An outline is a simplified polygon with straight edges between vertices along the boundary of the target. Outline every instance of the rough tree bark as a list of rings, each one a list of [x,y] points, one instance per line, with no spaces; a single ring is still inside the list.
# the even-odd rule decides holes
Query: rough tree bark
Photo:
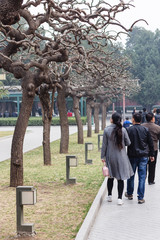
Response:
[[[104,101],[102,103],[102,121],[101,130],[105,130],[104,129],[106,126],[106,113],[107,113],[106,109],[106,105]]]
[[[83,136],[83,127],[80,113],[79,108],[79,98],[75,96],[73,98],[73,109],[75,116],[78,129],[78,144],[83,144],[84,141]]]
[[[69,126],[68,122],[67,111],[65,97],[65,88],[62,82],[62,89],[59,89],[58,87],[58,92],[57,101],[59,113],[60,119],[61,134],[60,147],[60,153],[68,153],[69,139]]]
[[[95,129],[95,133],[99,133],[99,110],[100,104],[99,103],[95,103],[94,106],[94,115]]]
[[[14,24],[18,22],[20,18],[19,13],[19,11],[22,5],[23,1],[24,0],[0,0],[0,19],[4,25],[10,25]]]
[[[23,95],[22,100],[20,113],[18,118],[17,121],[13,137],[11,151],[11,159],[10,178],[10,186],[13,187],[22,186],[23,184],[23,143],[26,130],[27,126],[28,126],[28,122],[32,108],[34,98],[35,94],[34,87],[30,82],[29,87],[31,91],[28,91],[28,87],[24,86],[24,88],[22,85],[23,91]],[[27,78],[31,79],[31,76],[27,76]]]
[[[39,96],[41,103],[42,107],[42,111],[43,129],[43,151],[44,165],[51,165],[51,158],[50,141],[50,129],[52,118],[52,114],[53,104],[51,104],[50,99],[50,94],[49,94],[47,85],[46,84],[46,88],[44,84],[40,88],[40,92]],[[54,100],[55,87],[52,92],[52,103]]]

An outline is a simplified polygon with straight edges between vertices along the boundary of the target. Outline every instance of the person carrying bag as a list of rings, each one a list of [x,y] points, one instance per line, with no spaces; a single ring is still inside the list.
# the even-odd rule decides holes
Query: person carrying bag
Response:
[[[104,131],[103,136],[103,140],[101,152],[101,161],[106,164],[109,170],[109,176],[107,181],[108,197],[107,199],[109,203],[110,202],[112,201],[112,194],[113,184],[114,178],[116,178],[118,183],[118,199],[117,204],[119,205],[123,205],[122,196],[124,188],[124,180],[128,179],[134,174],[129,160],[127,155],[125,146],[127,146],[131,143],[127,133],[126,129],[122,127],[120,114],[116,113],[114,113],[111,118],[111,125],[107,126]]]

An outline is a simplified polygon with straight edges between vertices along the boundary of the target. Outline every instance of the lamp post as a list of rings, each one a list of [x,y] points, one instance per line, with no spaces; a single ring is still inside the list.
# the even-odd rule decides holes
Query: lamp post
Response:
[[[125,106],[126,108],[125,103],[125,88],[123,91],[123,121],[125,121]]]
[[[98,151],[100,151],[102,147],[101,147],[103,139],[103,134],[98,134]]]
[[[34,225],[33,223],[29,223],[25,224],[24,222],[23,211],[23,206],[26,205],[33,205],[35,204],[37,200],[36,189],[32,186],[18,186],[16,189],[16,201],[17,219],[17,233],[33,233],[34,229]]]
[[[85,143],[85,164],[92,164],[92,159],[88,159],[88,151],[89,151],[93,150],[93,143]]]
[[[67,157],[66,155],[66,183],[69,184],[75,184],[76,182],[76,178],[70,178],[70,167],[77,167],[78,164],[77,157],[72,155],[68,155]]]
[[[123,86],[123,119],[125,122],[125,115],[126,103],[125,98],[127,94],[127,90],[126,86]],[[129,83],[130,87],[134,89],[135,88],[136,90],[138,86],[139,88],[139,79],[129,79],[127,80]]]
[[[112,106],[112,113],[116,112],[115,111],[115,103],[113,103]]]

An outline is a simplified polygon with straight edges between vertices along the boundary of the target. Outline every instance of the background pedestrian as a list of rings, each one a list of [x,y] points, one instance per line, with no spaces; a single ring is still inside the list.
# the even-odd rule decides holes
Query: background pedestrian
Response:
[[[153,141],[154,149],[154,161],[148,160],[148,184],[150,185],[155,184],[155,173],[157,157],[158,149],[158,141],[160,138],[160,126],[156,125],[155,122],[155,117],[153,113],[151,112],[149,113],[147,113],[146,116],[147,123],[141,124],[146,127],[147,127],[151,135]]]

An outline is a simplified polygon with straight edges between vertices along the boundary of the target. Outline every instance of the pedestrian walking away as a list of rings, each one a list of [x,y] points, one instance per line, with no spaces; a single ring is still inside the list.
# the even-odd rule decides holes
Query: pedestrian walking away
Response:
[[[160,109],[158,109],[156,110],[155,119],[155,124],[159,125],[160,127]]]
[[[133,198],[134,186],[134,179],[136,171],[137,168],[138,170],[138,190],[137,188],[138,202],[140,204],[145,202],[144,197],[145,189],[146,169],[147,169],[148,157],[150,158],[151,162],[154,161],[154,152],[153,141],[151,137],[151,135],[148,129],[140,124],[142,119],[142,115],[139,113],[135,113],[133,116],[132,120],[133,126],[127,128],[128,133],[131,143],[128,147],[128,154],[134,173],[134,174],[131,178],[127,180],[127,191],[124,195],[130,200],[134,199]]]
[[[135,106],[132,112],[132,117],[135,112],[136,114],[136,108]]]
[[[124,180],[128,179],[129,178],[134,174],[129,160],[127,155],[125,146],[127,146],[131,143],[127,133],[126,129],[122,127],[120,114],[116,113],[114,113],[111,118],[111,125],[105,128],[103,136],[103,140],[101,154],[101,158],[102,162],[106,162],[106,164],[109,169],[109,174],[110,176],[107,181],[108,197],[108,201],[111,202],[112,200],[112,193],[114,178],[116,178],[118,183],[118,199],[117,203],[118,205],[122,205],[123,203],[122,198],[124,187]]]
[[[123,127],[126,128],[130,126],[131,124],[132,126],[131,120],[130,122],[128,117],[126,117],[126,119],[123,124]]]
[[[143,108],[142,117],[141,123],[145,123],[146,121],[146,115],[147,113],[146,108]]]
[[[155,173],[156,165],[158,150],[158,141],[160,138],[160,125],[159,127],[156,123],[155,125],[155,117],[153,113],[152,112],[148,113],[147,112],[146,117],[147,123],[141,125],[147,127],[151,135],[153,141],[154,149],[154,161],[148,160],[148,184],[150,185],[155,184]]]
[[[159,125],[160,127],[160,109],[158,109],[156,110],[155,119],[155,124]],[[160,150],[160,140],[159,142],[159,152]]]

